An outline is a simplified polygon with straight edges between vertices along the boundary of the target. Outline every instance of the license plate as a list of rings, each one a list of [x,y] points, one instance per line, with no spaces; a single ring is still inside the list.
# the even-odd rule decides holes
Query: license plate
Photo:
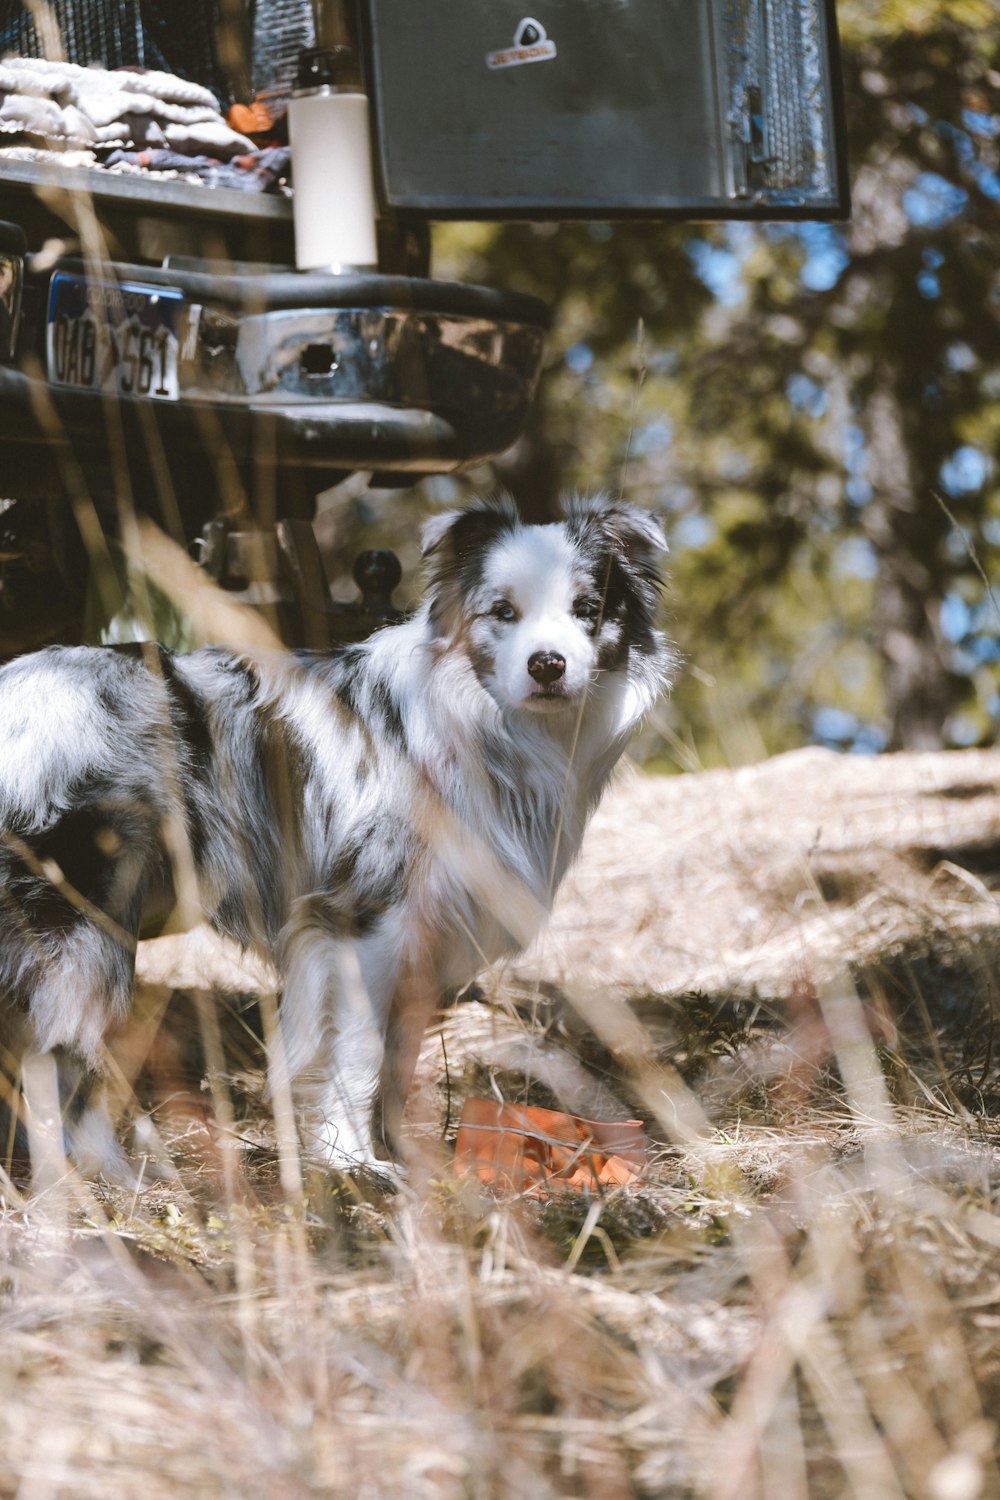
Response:
[[[176,400],[179,394],[178,379],[179,330],[185,296],[179,290],[127,282],[117,283],[96,281],[70,272],[56,272],[51,280],[47,320],[47,359],[50,382],[78,389],[100,390],[158,400]]]

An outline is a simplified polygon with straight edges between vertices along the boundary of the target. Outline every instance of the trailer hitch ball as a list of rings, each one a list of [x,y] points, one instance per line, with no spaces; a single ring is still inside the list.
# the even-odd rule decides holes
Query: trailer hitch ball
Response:
[[[392,602],[392,594],[402,580],[402,567],[395,553],[387,549],[369,549],[361,552],[356,559],[353,568],[353,577],[362,597],[362,610],[376,617],[392,617],[397,613]]]

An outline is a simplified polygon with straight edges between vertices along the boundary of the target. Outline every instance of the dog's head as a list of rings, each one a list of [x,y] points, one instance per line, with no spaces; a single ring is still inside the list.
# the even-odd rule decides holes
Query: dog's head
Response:
[[[431,519],[424,530],[424,553],[429,569],[429,617],[436,635],[464,649],[481,684],[502,708],[548,714],[571,708],[602,676],[628,672],[640,657],[650,661],[662,655],[662,643],[655,626],[659,587],[659,562],[667,545],[658,519],[636,507],[602,498],[569,501],[561,523],[539,526],[522,526],[512,501],[503,497]]]

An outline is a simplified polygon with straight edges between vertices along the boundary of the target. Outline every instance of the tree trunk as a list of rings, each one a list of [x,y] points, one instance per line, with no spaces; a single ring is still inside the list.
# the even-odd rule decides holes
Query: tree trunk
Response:
[[[889,725],[888,749],[937,750],[945,744],[944,726],[956,700],[955,685],[938,625],[945,580],[943,547],[949,526],[947,518],[914,474],[898,398],[886,382],[871,399],[866,417],[872,497],[866,509],[866,529],[878,560],[877,595],[873,624],[875,642],[883,664],[885,701]]]

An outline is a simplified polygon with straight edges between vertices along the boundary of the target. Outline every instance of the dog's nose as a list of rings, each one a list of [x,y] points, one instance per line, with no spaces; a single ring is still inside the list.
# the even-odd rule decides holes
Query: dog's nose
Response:
[[[538,683],[547,686],[557,681],[565,674],[566,664],[563,656],[555,652],[546,650],[533,653],[529,658],[527,665],[528,674]]]

